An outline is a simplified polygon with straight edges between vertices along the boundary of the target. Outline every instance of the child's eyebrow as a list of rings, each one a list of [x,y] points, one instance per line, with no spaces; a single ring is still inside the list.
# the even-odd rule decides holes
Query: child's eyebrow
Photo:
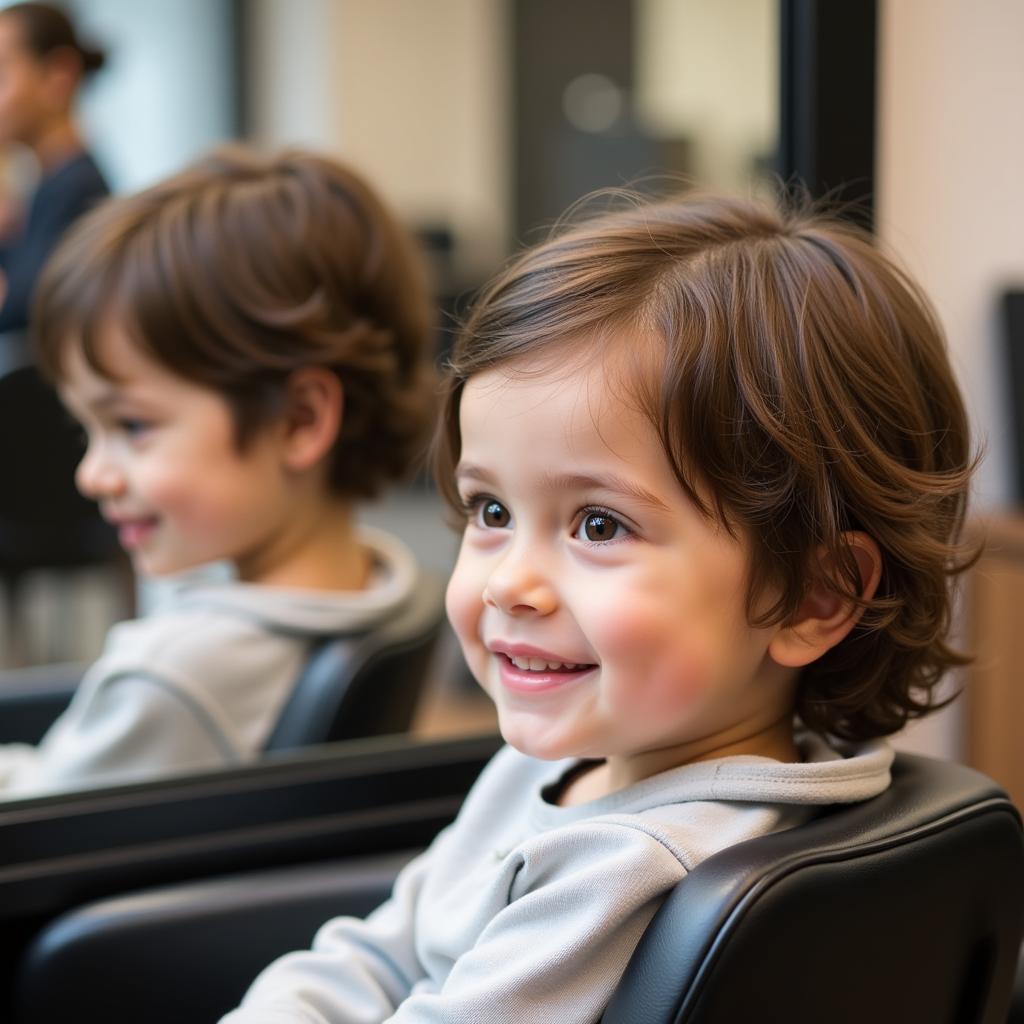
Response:
[[[471,478],[486,484],[497,485],[498,481],[494,474],[484,468],[471,463],[461,462],[455,467],[454,476],[456,480],[463,478]]]
[[[544,474],[543,481],[545,486],[555,490],[570,490],[583,491],[597,489],[620,494],[633,499],[658,511],[670,513],[671,509],[662,499],[633,481],[610,473],[593,475],[587,474]]]
[[[80,402],[76,402],[67,397],[63,400],[69,405],[75,405],[94,413],[105,413],[118,404],[120,396],[117,392],[110,390],[91,396]]]
[[[627,496],[657,511],[671,513],[669,506],[659,497],[634,482],[613,474],[545,474],[542,478],[542,485],[547,489],[573,491],[602,490]],[[459,463],[455,471],[455,479],[470,478],[496,486],[499,482],[493,473],[483,467],[469,463]]]

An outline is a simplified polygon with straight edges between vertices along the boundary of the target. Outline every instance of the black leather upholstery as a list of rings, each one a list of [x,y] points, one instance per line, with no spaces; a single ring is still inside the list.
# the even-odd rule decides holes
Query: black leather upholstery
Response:
[[[1024,914],[1024,852],[1019,817],[991,780],[958,765],[900,754],[890,791],[867,803],[833,809],[798,829],[735,846],[701,864],[672,894],[643,939],[603,1020],[608,1024],[776,1021],[888,1024],[1004,1024]],[[381,895],[399,860],[360,860],[218,880],[105,900],[58,920],[40,935],[27,962],[18,1023],[49,1024],[91,1014],[111,1024],[126,1021],[211,1023],[237,998],[241,981],[270,948],[277,953],[301,935],[300,947],[330,913],[366,908]],[[280,915],[280,943],[273,933]]]
[[[87,666],[79,663],[66,663],[7,670],[0,672],[0,743],[18,742],[36,744],[69,704]]]
[[[238,1004],[256,974],[271,961],[292,950],[308,948],[319,925],[335,915],[364,916],[387,897],[398,872],[415,850],[168,887],[102,901],[65,915],[42,933],[27,955],[19,999],[19,1020],[41,1024],[84,1018],[111,1023],[135,1021],[157,1024],[214,1022]]]
[[[25,951],[64,915],[131,891],[145,890],[203,879],[218,887],[217,876],[249,872],[281,871],[288,894],[267,914],[293,920],[290,868],[344,857],[353,863],[426,844],[454,815],[475,777],[501,744],[499,736],[467,737],[431,742],[414,741],[408,734],[340,744],[286,755],[245,767],[17,802],[0,814],[0,1021],[39,1024],[45,1019],[115,1021],[200,1020],[189,1016],[159,1018],[163,995],[155,986],[145,994],[153,1012],[108,1016],[88,1012],[90,998],[111,997],[106,981],[122,977],[124,963],[142,977],[157,964],[148,961],[149,942],[130,943],[94,978],[74,976],[87,987],[77,989],[63,973],[69,961],[42,957],[27,969]],[[183,983],[174,963],[215,994],[230,965],[215,966],[217,957],[229,958],[236,944],[241,955],[251,937],[257,953],[260,940],[244,919],[236,922],[236,942],[203,946],[204,926],[176,951],[171,976],[176,991]],[[17,977],[57,1015],[47,1019],[31,1004],[17,1017],[12,1002]],[[267,909],[275,897],[270,875],[248,894]],[[304,942],[325,915],[310,896]],[[208,906],[214,889],[204,887],[198,910]],[[324,892],[326,897],[345,882],[334,879]],[[53,1000],[63,995],[62,1013]]]
[[[444,622],[444,586],[438,578],[421,572],[414,594],[401,612],[364,634],[327,639],[315,647],[281,714],[265,748],[269,751],[285,750],[331,741],[402,732],[409,728],[432,653]]]
[[[1004,1024],[1024,922],[1024,850],[1019,817],[1003,793],[987,778],[959,765],[901,754],[895,762],[892,788],[870,802],[834,809],[801,828],[743,843],[706,861],[679,885],[649,927],[603,1020],[605,1024],[654,1024],[778,1020],[793,1024],[863,1024],[943,1023]]]

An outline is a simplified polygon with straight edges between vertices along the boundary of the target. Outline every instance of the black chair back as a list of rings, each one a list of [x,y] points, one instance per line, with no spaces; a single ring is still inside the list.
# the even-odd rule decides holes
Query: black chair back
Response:
[[[399,613],[365,634],[328,639],[315,647],[281,714],[265,748],[268,752],[286,750],[332,741],[403,732],[409,728],[444,619],[444,587],[438,578],[422,572],[412,597]]]
[[[704,862],[679,884],[649,927],[603,1019],[603,1024],[694,1024],[777,1019],[792,1024],[904,1024],[915,1021],[943,1024],[1005,1024],[1024,921],[1024,846],[1020,818],[1002,791],[989,779],[960,765],[898,754],[889,790],[869,802],[833,809],[802,827],[740,844]]]
[[[56,719],[67,709],[88,666],[80,663],[68,662],[5,670],[0,673],[0,744],[15,742],[35,745],[39,742]]]
[[[900,754],[891,790],[867,803],[834,809],[802,827],[735,846],[702,863],[670,896],[643,938],[603,1019],[606,1024],[647,1024],[751,1021],[964,1024],[1004,1024],[1024,913],[1024,851],[1019,816],[991,780],[958,765]],[[403,856],[367,862],[358,852],[351,860],[211,880],[118,896],[81,907],[41,931],[24,962],[17,1024],[57,1024],[84,1012],[111,1024],[130,1021],[214,1023],[240,996],[243,978],[252,978],[272,955],[303,946],[330,914],[363,912],[382,896]],[[391,800],[401,801],[403,792],[387,787]],[[283,933],[271,935],[280,914]]]
[[[213,1024],[239,1003],[258,972],[275,959],[294,950],[309,947],[319,925],[333,916],[365,916],[388,897],[399,870],[417,851],[398,852],[183,884],[104,900],[68,914],[43,931],[29,951],[24,965],[17,1020],[26,1024],[54,1024],[78,1017],[115,1024],[145,1020],[149,1024]],[[184,949],[190,963],[207,967],[186,980],[176,971]],[[154,1005],[153,991],[160,991],[159,1005]],[[167,970],[155,968],[160,960]]]
[[[333,909],[364,913],[384,897],[396,870],[390,855],[426,845],[454,816],[472,782],[501,743],[495,735],[422,743],[404,734],[299,752],[244,767],[16,802],[0,814],[0,1022],[38,1024],[75,1019],[105,1022],[216,1021],[237,997],[239,979],[250,978],[275,954],[305,943]],[[318,871],[316,864],[340,858],[360,867],[355,879]],[[209,1017],[169,1010],[192,997],[197,1007],[212,1007]],[[167,940],[175,952],[161,967],[152,958]],[[123,894],[142,891],[142,900],[125,907]],[[246,914],[260,914],[256,923],[230,909],[239,904]],[[178,969],[189,963],[204,965],[190,976]]]

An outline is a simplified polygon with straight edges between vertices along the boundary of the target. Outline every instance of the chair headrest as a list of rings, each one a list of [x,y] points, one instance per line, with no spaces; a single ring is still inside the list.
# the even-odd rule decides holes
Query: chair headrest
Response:
[[[876,932],[874,953],[888,957],[887,932],[902,934],[901,928],[921,928],[917,921],[895,920],[908,909],[892,893],[905,893],[909,901],[942,899],[920,872],[946,862],[950,872],[991,855],[996,873],[1009,871],[1006,894],[1012,906],[1008,918],[998,926],[1008,934],[1015,926],[1018,944],[1024,911],[1024,849],[1019,816],[1001,789],[992,780],[962,765],[906,754],[896,754],[890,787],[877,797],[859,804],[830,806],[807,824],[732,846],[700,864],[672,891],[648,928],[603,1019],[606,1024],[681,1022],[737,1018],[694,1012],[709,991],[729,987],[716,972],[738,946],[741,959],[752,957],[744,942],[760,916],[771,921],[768,931],[776,937],[755,955],[780,986],[809,989],[807,951],[827,949],[836,976],[825,970],[814,981],[831,994],[813,1019],[850,1020],[832,1006],[870,956],[861,943],[867,930]],[[807,1020],[796,1011],[796,992],[786,1003],[787,1021]],[[904,970],[905,987],[912,989],[904,955],[890,958]],[[972,891],[961,902],[967,914],[982,894]],[[730,974],[733,994],[753,981]],[[948,899],[951,909],[956,878],[950,874]],[[895,1019],[880,1007],[873,1021]],[[911,1013],[901,1019],[933,1019]],[[984,821],[985,835],[971,825]],[[864,985],[870,985],[870,971],[865,968]],[[915,851],[927,856],[914,862]]]
[[[444,621],[444,585],[438,577],[422,571],[408,600],[396,614],[364,632],[325,639],[316,643],[267,743],[266,751],[287,750],[335,740],[404,731],[410,722],[418,692],[424,680],[432,651]]]

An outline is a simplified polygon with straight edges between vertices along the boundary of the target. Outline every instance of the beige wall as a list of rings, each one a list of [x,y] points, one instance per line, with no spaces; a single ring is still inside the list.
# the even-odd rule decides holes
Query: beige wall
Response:
[[[253,140],[268,146],[295,145],[312,147],[338,156],[342,155],[340,85],[337,76],[336,52],[340,35],[340,6],[337,0],[248,0],[248,37],[245,41],[248,78],[244,84]]]
[[[778,2],[769,0],[636,0],[636,109],[644,128],[657,136],[680,136],[695,139],[693,175],[700,184],[743,193],[750,189],[752,160],[770,155],[776,143],[778,106]]]
[[[883,0],[881,8],[881,44],[878,224],[880,237],[892,246],[921,281],[939,309],[979,435],[989,451],[978,478],[978,506],[1006,504],[1010,494],[1008,415],[995,304],[999,289],[1012,280],[1024,284],[1024,3],[1014,0]]]
[[[342,130],[347,153],[360,165],[373,168],[378,182],[388,195],[417,220],[446,219],[454,225],[470,264],[491,265],[503,256],[508,228],[509,107],[505,45],[505,3],[501,0],[343,0],[338,76],[342,99]]]
[[[461,257],[471,265],[492,265],[504,255],[508,230],[508,71],[505,58],[506,0],[254,0],[250,42],[255,137],[265,144],[309,144],[348,159],[366,173],[410,222],[447,222],[456,230]]]
[[[999,290],[1008,282],[1024,283],[1024,3],[1012,0],[885,0],[880,4],[880,106],[878,186],[878,229],[880,237],[899,255],[932,297],[947,331],[954,362],[964,388],[977,434],[988,449],[976,486],[975,508],[995,508],[1007,503],[1010,493],[1010,452],[1007,403],[996,302]],[[911,730],[908,743],[929,752],[962,755],[965,711],[960,702]]]

